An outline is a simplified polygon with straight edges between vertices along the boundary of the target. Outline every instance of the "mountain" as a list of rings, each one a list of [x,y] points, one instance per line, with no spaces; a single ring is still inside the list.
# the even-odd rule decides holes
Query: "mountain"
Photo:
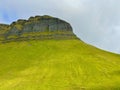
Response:
[[[56,18],[49,16],[35,16],[37,17],[32,17],[27,20],[19,20],[9,25],[1,24],[0,27],[1,40],[0,45],[0,90],[120,90],[120,55],[104,51],[97,48],[88,44],[87,44],[76,37],[76,36],[73,32],[72,28],[69,23],[66,22],[57,18]],[[18,26],[20,26],[21,24],[22,29],[18,29],[17,25]],[[51,32],[50,27],[54,27]],[[50,34],[49,38],[47,36]],[[25,24],[29,22],[29,24]],[[58,27],[60,28],[55,28]],[[23,37],[24,34],[24,39]]]

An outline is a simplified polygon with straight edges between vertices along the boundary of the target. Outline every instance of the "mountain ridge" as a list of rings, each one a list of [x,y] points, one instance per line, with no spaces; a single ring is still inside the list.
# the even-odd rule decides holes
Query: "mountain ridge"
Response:
[[[45,39],[77,39],[76,35],[73,33],[72,26],[67,22],[58,18],[53,17],[51,16],[46,15],[42,16],[39,16],[31,17],[27,20],[22,19],[18,19],[16,22],[12,22],[10,25],[4,24],[0,24],[0,40],[3,41],[13,41],[28,40]]]

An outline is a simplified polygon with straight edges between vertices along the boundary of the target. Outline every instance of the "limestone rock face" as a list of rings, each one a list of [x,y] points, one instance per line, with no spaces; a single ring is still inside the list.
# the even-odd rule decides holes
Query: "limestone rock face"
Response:
[[[10,25],[0,24],[0,34],[2,39],[1,40],[11,41],[14,40],[20,40],[37,39],[69,39],[76,38],[75,34],[73,32],[71,25],[65,21],[62,20],[57,18],[46,15],[42,16],[39,16],[31,17],[27,20],[19,19],[18,21],[14,22],[11,24]]]

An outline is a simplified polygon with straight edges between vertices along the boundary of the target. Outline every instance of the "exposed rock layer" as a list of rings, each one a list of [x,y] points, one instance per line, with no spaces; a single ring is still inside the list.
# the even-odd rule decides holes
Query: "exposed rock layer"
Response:
[[[73,32],[72,28],[70,24],[64,21],[57,18],[56,18],[49,16],[45,15],[43,16],[39,16],[31,17],[27,20],[19,19],[18,21],[14,22],[11,24],[10,25],[0,24],[0,41],[15,41],[24,40],[41,39],[70,39],[77,38]]]

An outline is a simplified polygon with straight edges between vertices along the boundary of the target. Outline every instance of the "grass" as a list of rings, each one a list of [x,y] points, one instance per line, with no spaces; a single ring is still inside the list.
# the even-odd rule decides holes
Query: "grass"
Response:
[[[35,40],[33,41],[11,42],[10,43],[0,44],[0,90],[120,90],[120,55],[115,54],[111,53],[98,49],[83,42],[79,40],[47,40],[39,41]]]

